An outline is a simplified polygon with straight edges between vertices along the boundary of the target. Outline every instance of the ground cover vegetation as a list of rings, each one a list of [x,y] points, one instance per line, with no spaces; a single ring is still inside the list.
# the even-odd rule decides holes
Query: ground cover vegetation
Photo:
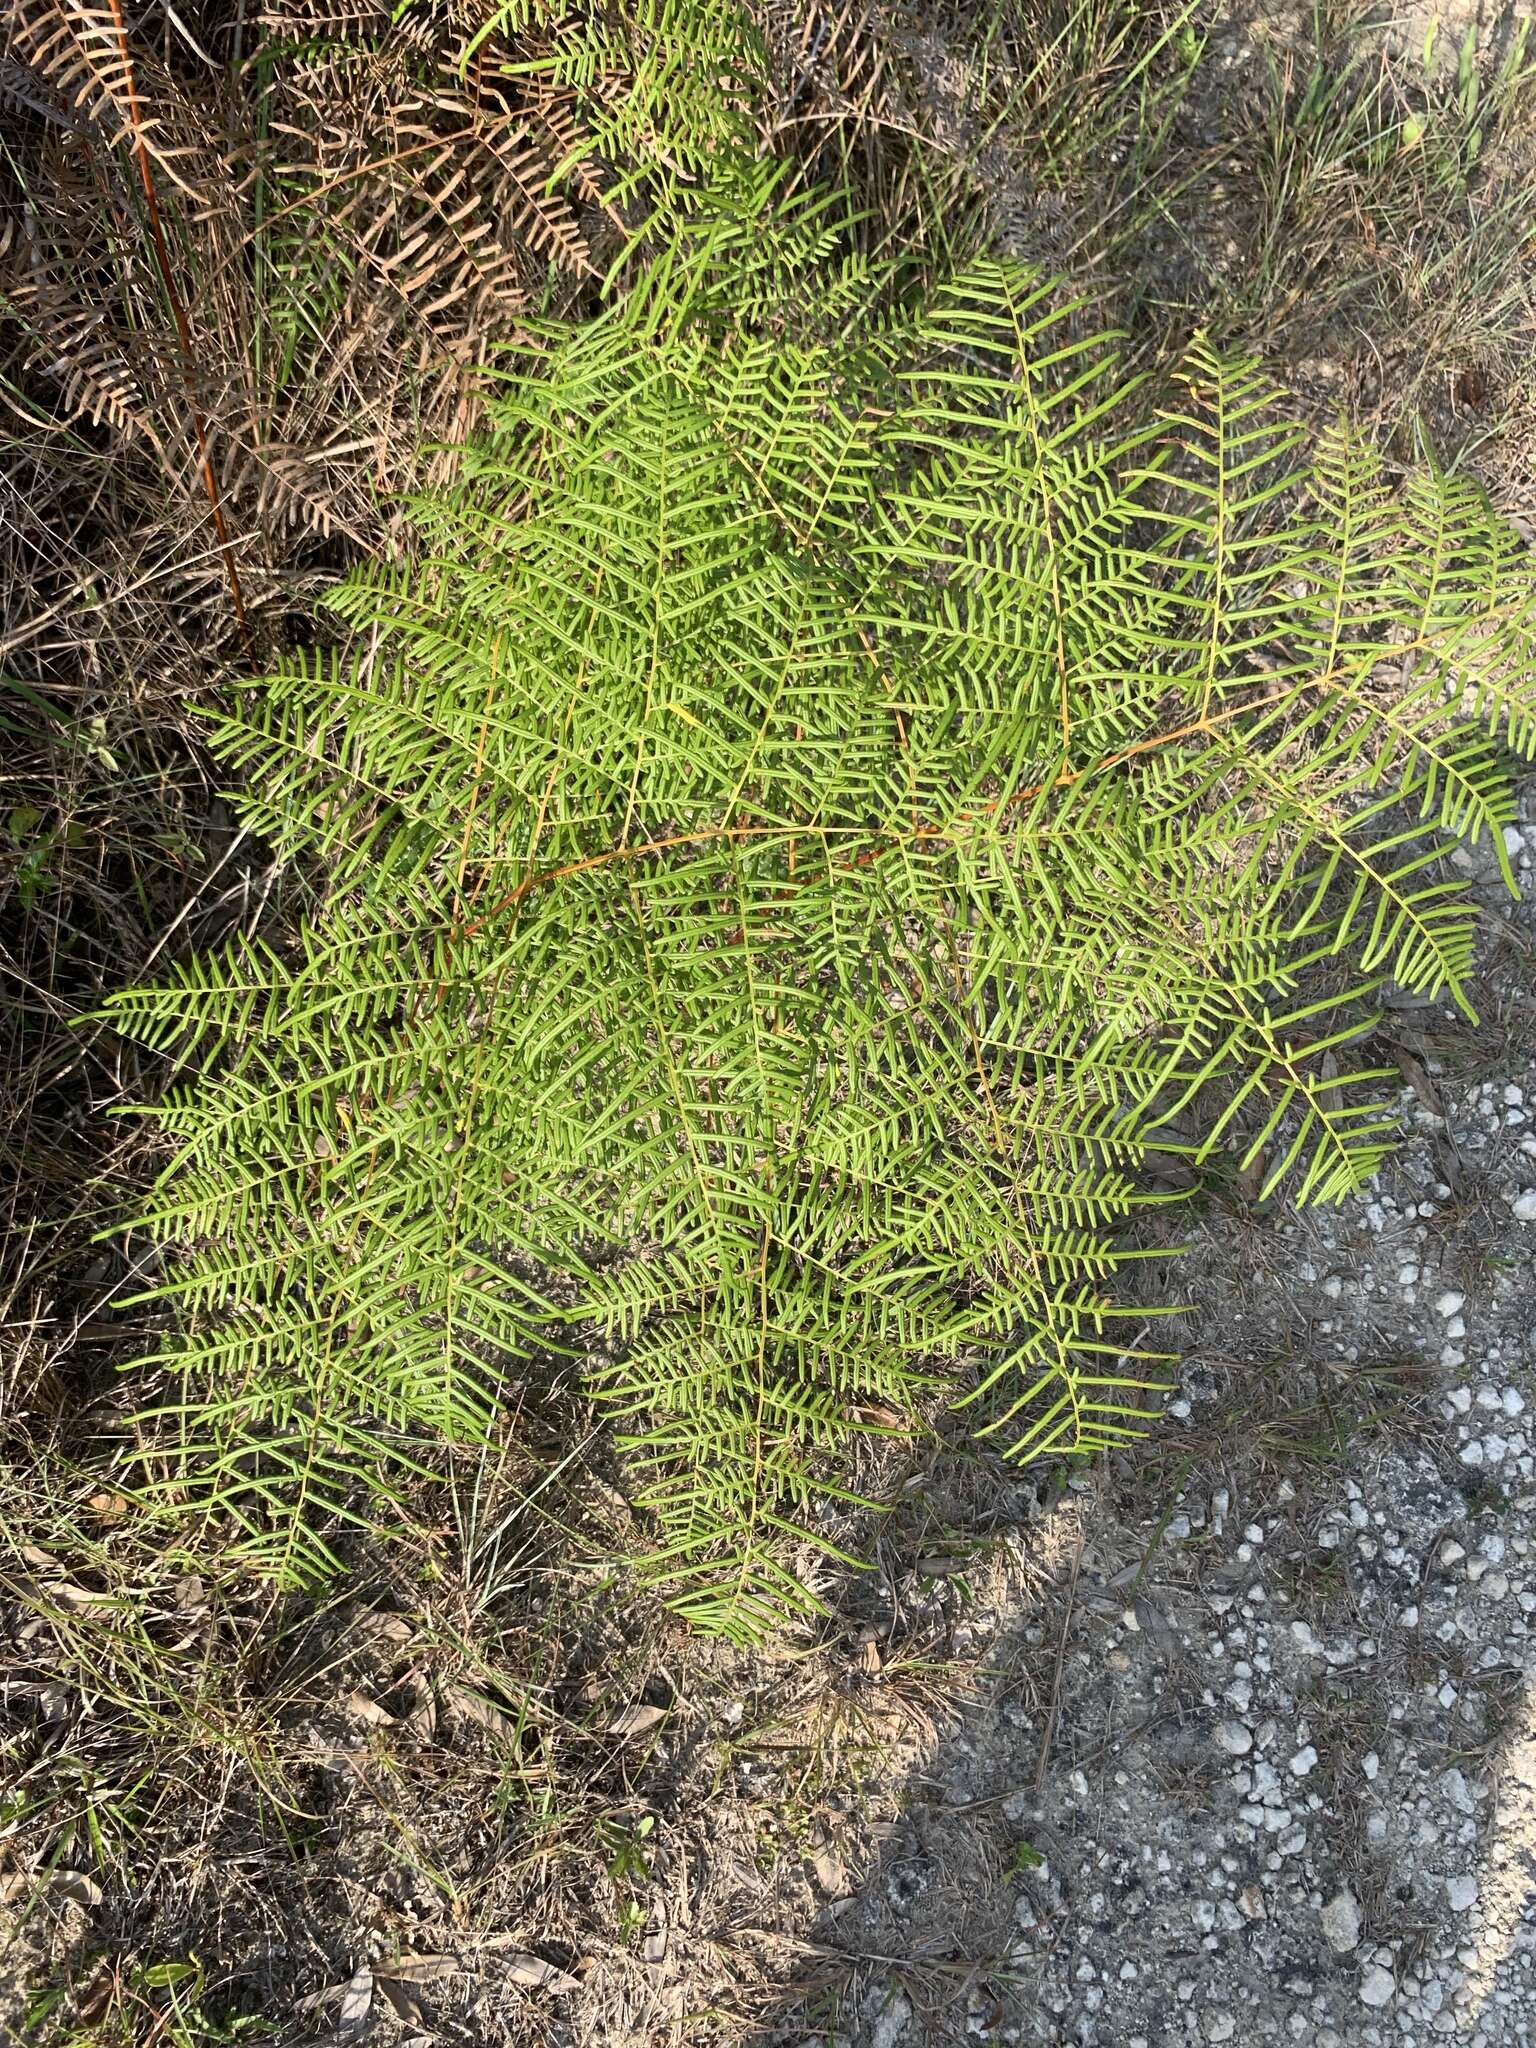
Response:
[[[5,1515],[13,1614],[7,1895],[29,1925],[75,1910],[85,1959],[26,1993],[42,2037],[217,2039],[274,2017],[249,1970],[318,1795],[290,1740],[346,1660],[412,1642],[381,1725],[463,1732],[494,1841],[430,1881],[470,1914],[512,1832],[547,1913],[563,1858],[602,1843],[621,1947],[644,1936],[624,1902],[646,1858],[626,1753],[662,1716],[644,1690],[666,1613],[737,1643],[831,1629],[898,1457],[951,1402],[1006,1456],[1109,1449],[1155,1418],[1163,1367],[1128,1270],[1160,1163],[1227,1171],[1255,1197],[1345,1198],[1393,1135],[1365,1041],[1383,987],[1456,996],[1469,975],[1474,903],[1441,857],[1458,838],[1502,852],[1511,760],[1536,745],[1526,540],[1405,413],[1363,429],[1286,393],[1257,357],[1288,319],[1388,308],[1396,343],[1481,422],[1515,368],[1519,218],[1498,154],[1524,103],[1524,43],[1373,73],[1319,22],[1306,68],[1278,62],[1238,154],[1206,147],[1195,115],[1212,26],[1193,11],[1095,8],[949,24],[966,89],[936,99],[918,24],[637,4],[568,21],[541,7],[129,15],[25,0],[6,42],[8,521],[6,973],[10,981]],[[168,1934],[142,1860],[228,1832],[254,1861],[240,1880],[197,1878],[202,1954]],[[527,1953],[530,1997],[590,1938]],[[194,1831],[175,1814],[211,1771],[222,1790]],[[602,1604],[639,1588],[650,1621],[617,1628]],[[1483,324],[1443,323],[1461,278]]]

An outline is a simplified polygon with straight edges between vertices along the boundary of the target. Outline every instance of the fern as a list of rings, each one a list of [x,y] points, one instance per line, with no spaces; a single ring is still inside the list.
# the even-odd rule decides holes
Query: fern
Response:
[[[504,1384],[560,1342],[597,1355],[589,1386],[613,1420],[650,1538],[639,1568],[690,1621],[743,1637],[817,1601],[818,1570],[855,1498],[858,1440],[902,1430],[936,1387],[964,1398],[991,1442],[1021,1458],[1119,1445],[1151,1414],[1157,1361],[1127,1342],[1115,1287],[1146,1148],[1228,1149],[1306,1201],[1338,1200],[1374,1172],[1391,1134],[1381,1077],[1349,1063],[1383,981],[1465,1001],[1473,905],[1437,862],[1450,838],[1493,837],[1511,812],[1503,754],[1536,746],[1532,578],[1520,547],[1467,483],[1429,474],[1396,489],[1343,426],[1308,449],[1261,371],[1198,342],[1150,430],[1108,339],[1017,267],[984,260],[925,293],[843,262],[828,205],[766,175],[707,206],[627,298],[584,327],[541,330],[538,371],[503,381],[457,483],[413,500],[410,561],[355,571],[331,594],[343,650],[295,655],[216,720],[215,745],[243,790],[245,822],[319,879],[307,926],[282,948],[241,942],[113,1005],[118,1027],[181,1062],[160,1120],[176,1149],[144,1223],[177,1254],[156,1294],[168,1316],[170,1496],[233,1516],[254,1558],[291,1578],[325,1569],[327,1520],[356,1513],[427,1433],[487,1430]]]

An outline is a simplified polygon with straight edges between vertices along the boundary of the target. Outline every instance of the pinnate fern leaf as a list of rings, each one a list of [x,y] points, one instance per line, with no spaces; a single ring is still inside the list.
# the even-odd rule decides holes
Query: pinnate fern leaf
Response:
[[[215,730],[254,825],[320,879],[309,924],[279,949],[241,943],[115,1003],[117,1025],[180,1061],[161,1119],[175,1153],[144,1220],[169,1245],[170,1495],[233,1515],[255,1556],[293,1576],[324,1565],[318,1530],[432,1433],[487,1430],[502,1388],[558,1348],[582,1350],[630,1471],[646,1576],[694,1623],[749,1637],[786,1609],[810,1609],[860,1494],[860,1440],[902,1431],[940,1388],[965,1399],[989,1442],[1019,1457],[1115,1447],[1147,1421],[1156,1362],[1138,1353],[1115,1289],[1148,1145],[1230,1155],[1307,1200],[1338,1200],[1375,1171],[1390,1137],[1390,1097],[1352,1053],[1384,980],[1465,1001],[1473,906],[1438,863],[1450,839],[1497,833],[1511,811],[1505,757],[1536,745],[1532,573],[1521,548],[1468,486],[1429,474],[1396,488],[1342,425],[1309,448],[1262,373],[1198,343],[1157,412],[1074,308],[1017,267],[983,261],[924,295],[877,279],[822,295],[833,215],[773,192],[696,218],[632,294],[585,328],[543,332],[537,373],[507,376],[457,482],[415,501],[409,558],[354,573],[332,595],[342,653],[298,653],[234,702]]]

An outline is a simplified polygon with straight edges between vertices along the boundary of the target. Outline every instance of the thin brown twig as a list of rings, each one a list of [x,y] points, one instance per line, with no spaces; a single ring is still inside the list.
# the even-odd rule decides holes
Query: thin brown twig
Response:
[[[232,607],[242,639],[249,650],[251,639],[241,584],[211,462],[206,424],[195,391],[192,338],[188,319],[174,281],[162,224],[152,167],[143,132],[143,119],[121,0],[109,0],[116,36],[122,60],[128,109],[130,148],[138,166],[157,266],[177,332],[183,385],[191,419],[202,478],[230,587]]]

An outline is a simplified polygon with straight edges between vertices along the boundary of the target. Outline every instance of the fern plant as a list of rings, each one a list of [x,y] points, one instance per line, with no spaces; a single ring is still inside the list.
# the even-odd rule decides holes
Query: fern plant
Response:
[[[1507,751],[1536,745],[1532,577],[1521,548],[1469,482],[1428,472],[1395,485],[1342,425],[1309,447],[1258,368],[1197,343],[1147,427],[1113,346],[1028,273],[988,260],[929,288],[868,275],[844,253],[835,209],[764,179],[696,219],[626,300],[583,328],[542,330],[537,369],[505,378],[457,483],[411,502],[411,558],[353,572],[329,600],[343,634],[248,687],[214,727],[249,825],[314,882],[311,914],[290,939],[241,942],[113,1005],[118,1027],[179,1060],[182,1078],[157,1113],[175,1153],[143,1222],[174,1252],[159,1287],[171,1376],[156,1478],[171,1498],[231,1516],[262,1565],[293,1577],[327,1569],[326,1528],[369,1505],[431,1433],[487,1430],[505,1387],[559,1342],[580,1351],[627,1459],[648,1577],[690,1621],[745,1637],[808,1605],[850,1503],[859,1439],[899,1430],[938,1387],[973,1405],[982,1432],[1017,1458],[1114,1446],[1148,1418],[1156,1362],[1126,1345],[1112,1284],[1147,1149],[1232,1150],[1304,1201],[1337,1201],[1371,1174],[1390,1140],[1391,1100],[1349,1057],[1383,981],[1465,1002],[1475,905],[1439,861],[1452,838],[1503,840]]]

